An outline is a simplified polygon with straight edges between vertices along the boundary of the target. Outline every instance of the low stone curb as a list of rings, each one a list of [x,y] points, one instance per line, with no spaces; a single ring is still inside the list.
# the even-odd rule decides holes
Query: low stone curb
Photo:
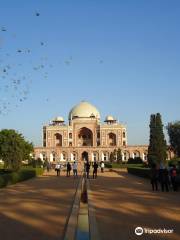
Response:
[[[63,240],[75,240],[76,236],[76,232],[78,220],[78,216],[80,203],[81,192],[82,176],[81,177],[79,180],[78,186],[75,195],[75,197],[71,212],[66,228],[65,233]]]

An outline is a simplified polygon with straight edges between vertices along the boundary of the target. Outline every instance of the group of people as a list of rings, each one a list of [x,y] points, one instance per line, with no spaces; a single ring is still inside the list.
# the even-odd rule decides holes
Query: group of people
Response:
[[[100,167],[102,173],[104,172],[104,168],[105,166],[103,161],[102,161],[98,164],[95,160],[93,163],[88,161],[85,161],[84,164],[84,172],[86,173],[86,177],[89,178],[89,175],[91,167],[93,168],[93,179],[96,179],[97,177],[98,168]],[[74,178],[77,177],[78,177],[78,165],[76,161],[75,160],[72,164],[69,162],[67,162],[66,167],[66,176],[69,177],[70,177],[71,173],[71,170],[73,170],[73,174]],[[57,176],[60,176],[60,171],[61,173],[62,168],[64,168],[62,164],[61,163],[57,163],[55,166],[55,169]]]
[[[70,177],[71,173],[71,170],[73,170],[73,174],[74,178],[77,177],[78,177],[78,173],[77,172],[78,166],[76,161],[74,161],[72,165],[68,162],[66,166],[66,176],[69,177]],[[60,163],[57,163],[55,167],[55,170],[57,174],[57,176],[60,176],[60,172],[63,167]]]
[[[66,176],[69,177],[71,176],[71,172],[73,169],[73,174],[74,178],[77,177],[78,177],[78,165],[77,161],[72,162],[74,163],[67,162],[64,166],[64,164],[59,162],[53,167],[54,166],[49,163],[49,161],[46,165],[47,172],[51,171],[49,170],[51,169],[55,169],[57,177],[58,175],[59,177],[62,169],[66,169]],[[84,164],[84,172],[86,173],[86,177],[89,178],[89,173],[92,166],[93,170],[93,177],[94,179],[98,177],[97,176],[98,168],[100,167],[102,173],[104,172],[104,168],[105,166],[103,161],[102,160],[99,164],[95,161],[93,162],[85,161]]]
[[[89,178],[89,174],[91,166],[92,166],[93,170],[93,179],[96,179],[97,178],[97,174],[98,168],[99,166],[97,162],[95,161],[92,163],[91,163],[88,161],[87,160],[84,164],[84,172],[86,173],[86,177]],[[103,173],[104,171],[104,163],[102,160],[100,163],[101,172]]]
[[[158,191],[159,189],[159,185],[160,183],[161,190],[163,193],[166,189],[167,193],[171,188],[172,186],[173,191],[177,191],[178,190],[177,177],[177,169],[175,165],[173,166],[167,167],[169,168],[162,166],[158,167],[154,164],[151,169],[151,180],[152,190],[154,191]]]

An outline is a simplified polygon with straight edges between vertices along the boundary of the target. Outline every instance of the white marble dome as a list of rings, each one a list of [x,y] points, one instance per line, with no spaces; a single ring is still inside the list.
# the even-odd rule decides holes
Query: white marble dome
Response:
[[[96,107],[89,103],[90,102],[83,101],[73,107],[69,113],[69,120],[72,120],[74,118],[91,118],[93,117],[97,119],[100,119],[100,114]]]

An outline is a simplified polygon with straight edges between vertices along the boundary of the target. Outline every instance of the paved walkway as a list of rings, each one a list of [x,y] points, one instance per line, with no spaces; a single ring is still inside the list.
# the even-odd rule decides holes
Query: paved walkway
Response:
[[[75,192],[78,180],[74,180],[74,177],[67,178],[64,173],[59,177],[55,177],[55,172],[53,169],[50,174],[13,185],[3,189],[0,189],[0,239],[7,240],[61,240],[64,233],[64,228],[66,224],[67,218],[69,215]]]
[[[151,187],[148,180],[129,175],[125,171],[121,171],[119,174],[112,172],[99,173],[97,180],[90,180],[91,195],[96,214],[99,232],[102,240],[116,240],[114,239],[123,240],[132,240],[137,239],[150,240],[154,239],[163,240],[167,239],[176,240],[180,240],[180,192],[171,192],[167,193],[157,192],[156,193],[151,191]],[[174,229],[175,233],[168,235],[149,235],[145,234],[141,236],[135,236],[134,231],[137,226],[151,228],[163,228]]]

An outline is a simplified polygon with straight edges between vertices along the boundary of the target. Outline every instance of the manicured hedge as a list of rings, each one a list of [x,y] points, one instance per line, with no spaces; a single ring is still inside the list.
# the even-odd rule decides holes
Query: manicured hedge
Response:
[[[121,163],[105,163],[105,167],[108,168],[121,168],[136,167],[143,167],[143,164],[135,164]]]
[[[127,169],[128,173],[141,177],[148,178],[150,178],[150,168],[146,168],[136,167],[128,167]]]
[[[105,163],[105,167],[108,168],[112,168],[112,164],[110,163]]]
[[[43,169],[41,168],[37,168],[31,169],[25,168],[23,169],[22,169],[17,172],[6,173],[0,174],[0,187],[4,187],[11,184],[15,184],[15,183],[19,182],[32,178],[36,176],[44,174],[43,173]]]
[[[134,164],[130,163],[132,164],[124,163],[122,164],[114,163],[112,165],[113,168],[122,168],[135,167],[143,167],[143,164],[142,163],[138,164]]]

